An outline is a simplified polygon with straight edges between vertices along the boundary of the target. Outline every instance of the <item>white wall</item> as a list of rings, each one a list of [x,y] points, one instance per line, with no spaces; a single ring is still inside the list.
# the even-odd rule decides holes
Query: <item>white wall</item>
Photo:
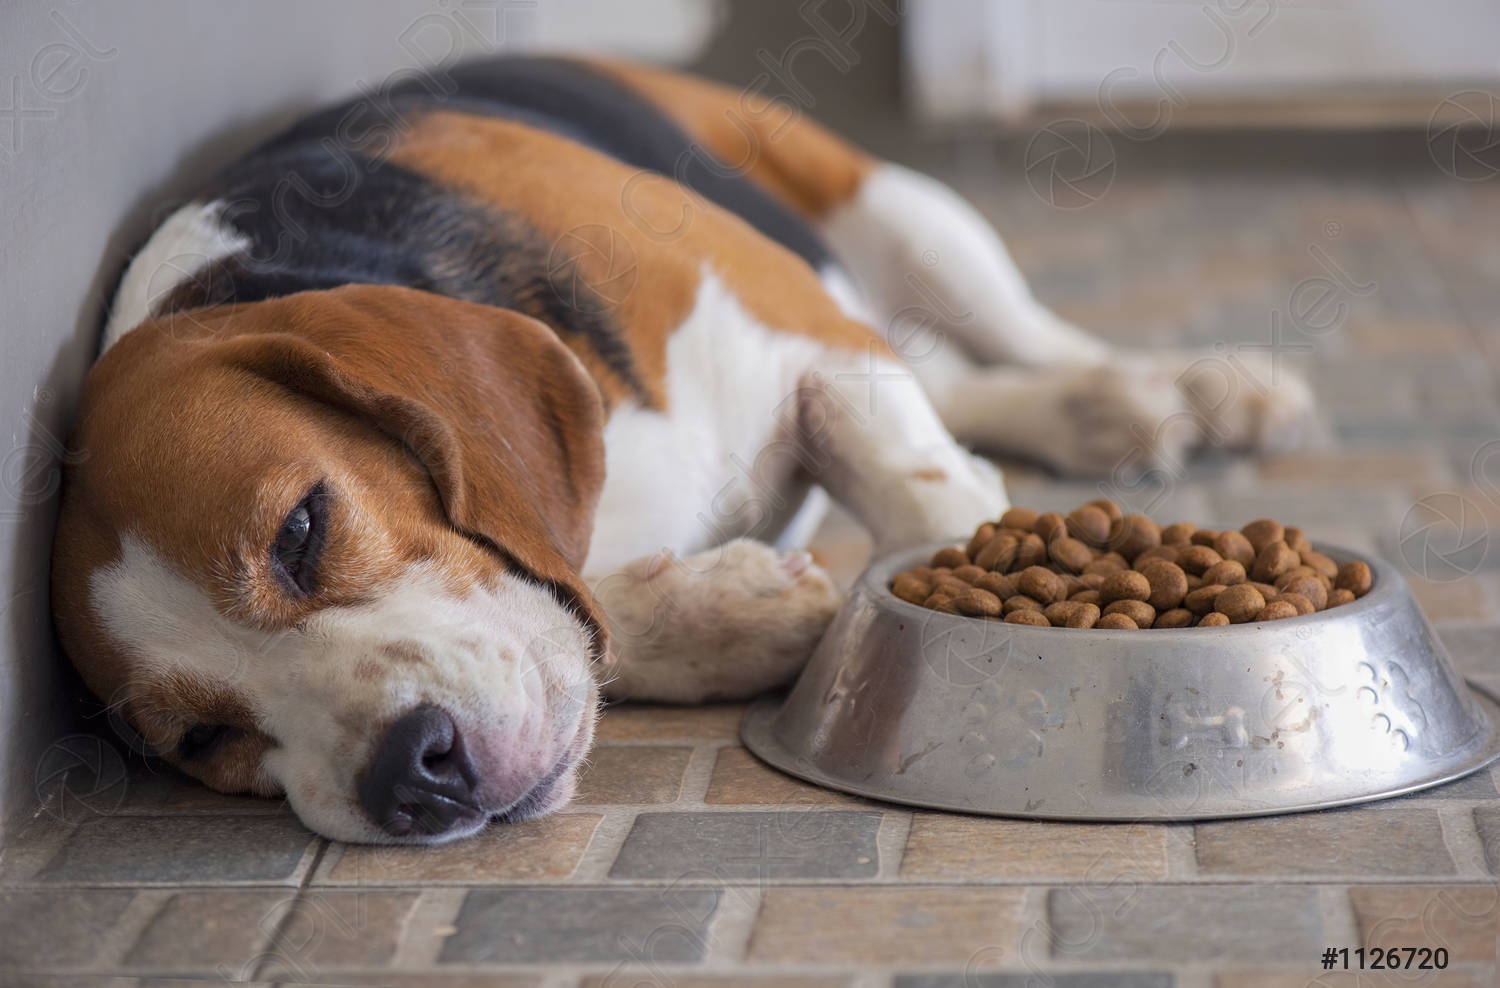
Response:
[[[1111,103],[1211,103],[1232,109],[1235,103],[1282,101],[1293,123],[1303,104],[1317,100],[1329,105],[1439,98],[1456,87],[1500,84],[1500,4],[1490,0],[1340,0],[1334,3],[1287,0],[921,0],[911,5],[907,26],[908,77],[917,106],[932,119],[1016,117],[1045,104],[1092,105],[1107,111]]]

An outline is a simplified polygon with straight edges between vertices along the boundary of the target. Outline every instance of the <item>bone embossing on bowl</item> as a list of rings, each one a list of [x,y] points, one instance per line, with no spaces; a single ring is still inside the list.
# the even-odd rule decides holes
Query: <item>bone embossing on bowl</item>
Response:
[[[740,731],[749,750],[776,768],[826,787],[893,802],[980,814],[1075,820],[1180,820],[1260,815],[1323,808],[1392,796],[1457,779],[1500,756],[1500,705],[1463,682],[1403,580],[1391,565],[1322,543],[1315,549],[1339,566],[1358,560],[1370,568],[1368,593],[1342,606],[1277,620],[1184,629],[1074,629],[1007,623],[929,609],[898,598],[889,589],[895,575],[928,560],[945,542],[878,560],[862,576],[788,696],[763,698],[748,709]]]

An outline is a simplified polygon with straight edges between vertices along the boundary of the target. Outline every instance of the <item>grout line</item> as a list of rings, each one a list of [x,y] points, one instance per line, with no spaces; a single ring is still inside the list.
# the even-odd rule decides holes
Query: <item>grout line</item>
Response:
[[[706,931],[707,944],[703,961],[705,965],[717,962],[738,963],[746,956],[753,930],[761,910],[764,893],[762,885],[725,888],[721,892],[718,905]]]
[[[16,886],[31,882],[52,860],[56,859],[78,828],[77,822],[49,808],[57,801],[53,800],[22,825],[0,851],[0,886]]]
[[[1013,951],[1014,957],[1008,960],[1007,966],[1020,970],[1050,969],[1054,963],[1051,948],[1051,930],[1048,910],[1049,888],[1044,886],[1025,888],[1016,924],[1017,933]]]
[[[123,970],[125,958],[139,941],[151,924],[166,907],[171,898],[181,890],[170,888],[140,889],[121,913],[96,950],[92,964],[113,971]]]
[[[1320,886],[1317,891],[1317,902],[1321,920],[1324,945],[1339,947],[1347,946],[1351,948],[1360,945],[1357,924],[1347,888],[1336,886]]]
[[[1215,973],[1207,970],[1179,970],[1172,972],[1172,980],[1173,988],[1215,988],[1218,982]],[[1309,988],[1316,985],[1315,981],[1310,984]],[[1164,968],[1170,966],[1163,964]]]
[[[1166,876],[1169,881],[1192,881],[1200,877],[1196,856],[1196,833],[1193,823],[1167,824],[1165,834]]]
[[[1489,327],[1476,325],[1469,309],[1461,295],[1454,290],[1447,269],[1447,261],[1437,249],[1430,226],[1429,218],[1414,200],[1411,186],[1404,180],[1395,185],[1395,197],[1416,232],[1415,248],[1435,276],[1451,314],[1467,331],[1469,345],[1473,353],[1484,354],[1483,336]],[[1493,360],[1480,361],[1489,369],[1490,397],[1500,396],[1500,369],[1496,368]]]
[[[799,802],[792,799],[759,803],[700,803],[685,799],[669,802],[647,803],[571,803],[561,812],[567,814],[597,814],[626,809],[638,812],[722,813],[727,814],[766,812],[793,812],[798,814],[863,812],[867,813],[902,812],[904,808],[893,804],[884,804],[854,797],[846,802]]]
[[[333,872],[349,849],[349,845],[340,841],[329,841],[325,852],[314,868],[309,869],[309,881],[305,884],[323,887],[337,887],[337,884],[330,881]]]
[[[429,970],[436,966],[439,954],[448,936],[456,932],[456,919],[468,895],[468,888],[428,888],[421,891],[420,896],[407,918],[395,953],[389,965],[392,970],[409,969]]]
[[[701,743],[694,746],[682,776],[677,805],[690,805],[697,809],[706,806],[705,802],[720,751],[730,745],[715,745],[711,743]]]
[[[1474,817],[1474,805],[1466,801],[1456,805],[1439,805],[1436,809],[1441,824],[1443,840],[1454,863],[1457,877],[1483,877],[1493,881],[1494,875],[1490,872],[1483,844],[1478,834]]]
[[[552,971],[543,975],[541,979],[537,984],[537,988],[574,988],[582,982],[581,975],[571,971]]]
[[[332,842],[324,837],[315,837],[309,848],[305,848],[296,868],[292,872],[301,876],[295,887],[300,890],[309,887],[324,858],[331,846]]]
[[[876,848],[878,856],[878,870],[873,881],[898,881],[915,813],[911,811],[889,809],[884,811],[876,836]]]
[[[567,881],[572,884],[595,884],[608,882],[610,869],[619,853],[639,811],[635,809],[602,808],[602,817],[596,827],[584,852],[580,857],[572,875]]]
[[[451,889],[541,887],[654,888],[677,886],[703,888],[717,888],[761,882],[765,885],[875,888],[895,885],[939,889],[993,889],[1026,887],[1037,884],[1081,888],[1099,884],[1074,874],[1037,874],[1008,877],[947,878],[933,877],[911,878],[789,875],[775,878],[667,877],[618,878],[596,871],[593,877],[582,873],[584,864],[569,878],[536,877],[478,878],[463,880],[392,880],[298,888],[292,886],[261,883],[118,884],[6,886],[0,892],[60,891],[79,892],[111,891],[224,892],[280,892],[290,896],[300,892],[388,891],[392,892]],[[1358,886],[1427,886],[1484,887],[1496,884],[1494,874],[1407,874],[1401,875],[1338,873],[1310,876],[1303,874],[1226,874],[1142,879],[1130,874],[1131,883],[1152,887],[1215,887],[1236,888]],[[613,864],[612,851],[600,852],[605,870]]]
[[[317,838],[313,861],[305,868],[300,882],[293,893],[291,902],[276,922],[267,939],[267,949],[262,951],[260,961],[248,980],[262,981],[267,968],[278,959],[275,948],[287,930],[305,900],[310,882],[331,842],[323,838]]]

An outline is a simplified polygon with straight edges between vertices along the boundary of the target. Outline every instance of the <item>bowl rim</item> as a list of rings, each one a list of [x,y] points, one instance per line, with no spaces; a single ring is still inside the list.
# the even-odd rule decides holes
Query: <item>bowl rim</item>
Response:
[[[1352,561],[1366,562],[1372,573],[1371,590],[1349,603],[1289,618],[1205,627],[1165,628],[1143,628],[1116,633],[1137,636],[1179,635],[1185,631],[1247,636],[1263,633],[1268,627],[1281,628],[1310,626],[1327,619],[1336,610],[1339,618],[1377,609],[1408,587],[1393,565],[1380,557],[1369,556],[1332,543],[1312,540],[1313,548],[1341,564]],[[1113,632],[1117,629],[1039,627],[1034,625],[989,621],[984,618],[933,610],[896,597],[888,586],[896,574],[917,564],[940,549],[961,544],[967,539],[960,536],[893,551],[871,562],[855,583],[875,594],[881,606],[925,620],[948,619],[967,627],[986,624],[1006,624],[1008,630],[1020,630],[1042,634],[1058,632],[1099,634]]]

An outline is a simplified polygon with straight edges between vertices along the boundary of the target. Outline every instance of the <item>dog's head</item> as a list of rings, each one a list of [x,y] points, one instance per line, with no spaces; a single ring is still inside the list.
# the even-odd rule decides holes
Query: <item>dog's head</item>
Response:
[[[152,751],[216,789],[285,796],[306,825],[331,838],[371,842],[434,842],[472,833],[489,818],[520,819],[546,812],[571,797],[576,766],[591,742],[598,694],[590,666],[607,655],[604,622],[577,572],[586,554],[604,469],[599,393],[576,357],[543,325],[523,315],[395,287],[358,286],[181,314],[142,324],[104,353],[86,383],[54,549],[53,610],[63,645],[91,688],[121,715]]]

